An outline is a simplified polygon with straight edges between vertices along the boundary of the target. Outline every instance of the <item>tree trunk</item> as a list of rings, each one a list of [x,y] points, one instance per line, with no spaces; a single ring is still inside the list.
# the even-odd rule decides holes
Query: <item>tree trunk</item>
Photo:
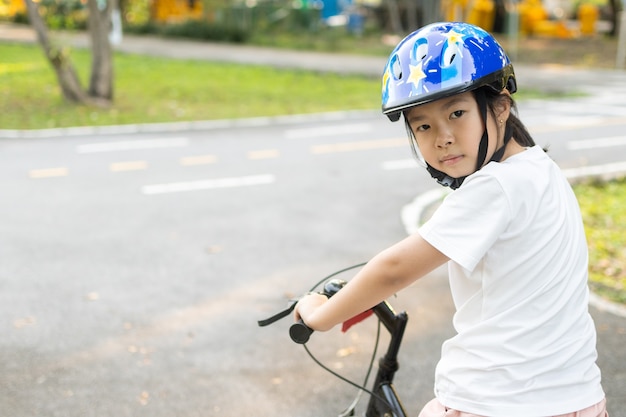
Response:
[[[441,1],[423,0],[421,2],[422,20],[421,24],[423,25],[436,22],[442,20],[441,11]]]
[[[88,90],[89,96],[95,99],[109,101],[113,99],[113,56],[111,44],[109,37],[112,25],[111,20],[112,12],[117,4],[117,0],[88,0],[88,6],[89,14],[88,21],[92,47],[92,61],[90,82]]]
[[[43,49],[44,53],[54,70],[63,96],[66,100],[76,103],[86,103],[90,100],[82,87],[80,81],[67,53],[64,49],[54,46],[50,40],[46,26],[39,12],[38,5],[31,0],[26,0],[29,19],[37,35],[38,41]]]
[[[609,3],[610,5],[611,15],[610,19],[611,23],[611,29],[608,36],[616,37],[618,33],[619,18],[621,9],[619,0],[610,0]]]
[[[408,32],[411,32],[417,29],[420,25],[418,21],[418,0],[405,0],[405,5],[407,16],[407,20]]]
[[[388,9],[391,29],[394,34],[402,34],[403,32],[398,4],[396,0],[386,0],[387,5]]]

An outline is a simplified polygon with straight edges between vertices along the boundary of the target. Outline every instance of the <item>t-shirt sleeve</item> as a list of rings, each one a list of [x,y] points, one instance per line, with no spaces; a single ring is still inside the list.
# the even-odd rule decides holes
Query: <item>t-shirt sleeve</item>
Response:
[[[500,183],[492,175],[483,175],[479,172],[466,179],[463,185],[445,198],[441,205],[432,216],[418,231],[423,238],[453,261],[457,263],[467,270],[472,271],[511,222],[511,213],[509,201]]]

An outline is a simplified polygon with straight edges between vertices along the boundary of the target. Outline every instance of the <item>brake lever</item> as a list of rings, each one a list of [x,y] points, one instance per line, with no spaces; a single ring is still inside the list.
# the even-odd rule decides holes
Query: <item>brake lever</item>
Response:
[[[258,321],[258,326],[263,327],[271,324],[291,314],[295,308],[296,304],[297,304],[298,300],[291,300],[291,305],[286,309],[266,319]]]

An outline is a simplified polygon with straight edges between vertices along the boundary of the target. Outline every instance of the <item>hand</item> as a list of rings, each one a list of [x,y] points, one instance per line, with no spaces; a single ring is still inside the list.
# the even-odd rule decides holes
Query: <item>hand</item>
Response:
[[[302,320],[306,325],[314,330],[318,330],[314,326],[310,319],[314,312],[322,305],[328,301],[327,297],[321,294],[315,293],[311,293],[301,298],[297,303],[295,307],[294,313],[294,317],[295,321]]]

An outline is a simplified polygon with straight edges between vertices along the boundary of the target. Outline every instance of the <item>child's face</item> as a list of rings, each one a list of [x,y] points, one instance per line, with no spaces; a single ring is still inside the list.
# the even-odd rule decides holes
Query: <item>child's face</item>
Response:
[[[478,105],[472,93],[467,92],[415,107],[407,112],[407,118],[418,145],[420,152],[428,164],[434,168],[454,178],[463,177],[475,172],[479,144],[484,131],[484,126]],[[490,139],[487,154],[492,155],[496,147],[496,141],[491,138],[498,138],[497,127],[491,114],[487,110],[487,127]]]

